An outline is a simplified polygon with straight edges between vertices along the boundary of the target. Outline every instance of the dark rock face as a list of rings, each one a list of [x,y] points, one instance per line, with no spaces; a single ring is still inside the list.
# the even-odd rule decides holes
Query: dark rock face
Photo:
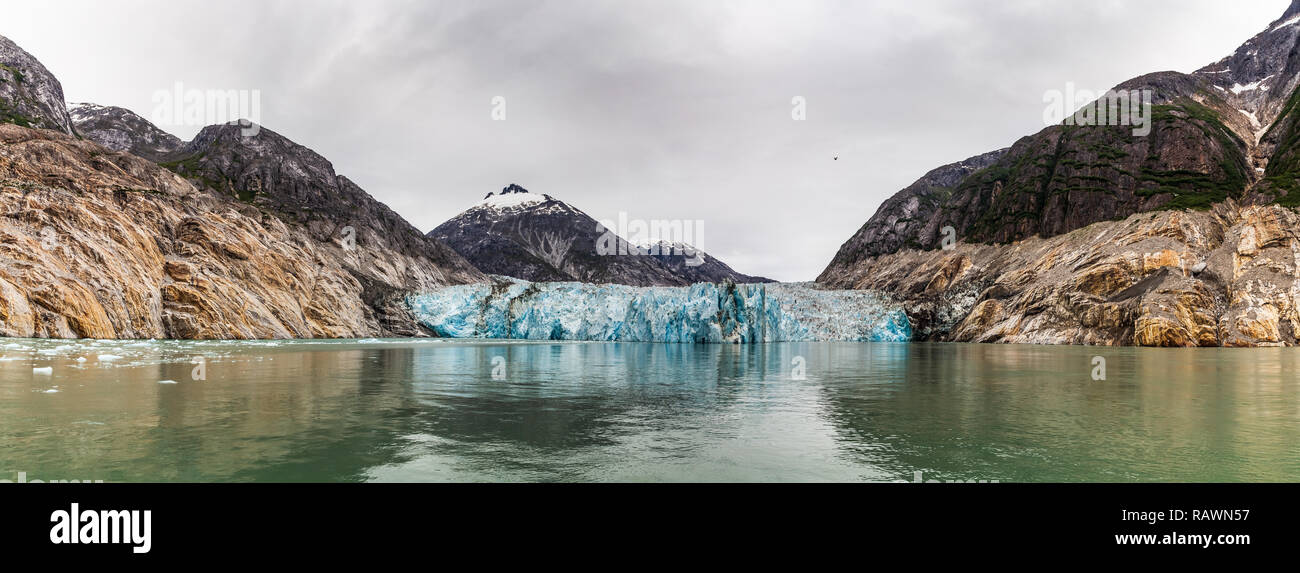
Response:
[[[671,252],[662,248],[657,253],[601,255],[598,249],[605,231],[599,223],[583,212],[548,195],[530,193],[522,187],[512,184],[496,194],[490,194],[474,206],[430,232],[429,236],[445,242],[484,272],[536,282],[574,281],[637,286],[676,286],[730,280],[740,283],[771,282],[766,279],[740,274],[705,253],[682,249]],[[636,247],[617,237],[612,243],[607,236],[605,245],[619,252],[633,253]]]
[[[186,145],[128,110],[90,105],[73,108],[84,139],[75,131],[57,80],[25,52],[0,37],[0,113],[0,144],[0,211],[10,214],[0,225],[0,258],[11,262],[0,266],[0,336],[128,338],[341,338],[426,335],[405,304],[405,295],[441,286],[488,280],[448,246],[429,238],[333,169],[325,158],[269,130],[245,133],[240,125],[211,126]]]
[[[935,169],[907,188],[887,200],[861,230],[842,247],[835,260],[840,261],[895,252],[905,248],[932,248],[934,243],[920,243],[925,238],[933,239],[941,230],[937,228],[928,228],[937,224],[935,216],[955,187],[973,173],[991,166],[1009,150],[1003,149]]]
[[[1251,204],[1277,201],[1300,179],[1300,140],[1293,116],[1297,106],[1290,96],[1300,78],[1300,0],[1295,1],[1285,15],[1230,56],[1193,74],[1162,72],[1141,76],[1115,87],[1120,90],[1152,92],[1151,133],[1136,137],[1129,126],[1057,125],[1021,140],[1010,148],[939,169],[885,202],[875,216],[843,246],[819,281],[842,282],[844,272],[863,260],[909,249],[936,249],[950,226],[954,240],[978,243],[1009,243],[1037,236],[1052,237],[1102,221],[1119,220],[1136,213],[1168,209],[1206,209],[1231,197]]]
[[[1229,198],[1241,198],[1254,177],[1248,157],[1250,146],[1220,118],[1229,104],[1202,88],[1185,95],[1176,94],[1198,83],[1169,82],[1168,74],[1149,78],[1165,89],[1178,90],[1154,99],[1151,134],[1137,137],[1130,126],[1054,126],[1021,140],[1009,149],[939,169],[887,201],[867,225],[845,244],[822,278],[831,280],[837,271],[862,259],[912,249],[938,249],[949,227],[953,240],[980,243],[1008,243],[1036,236],[1052,237],[1102,221],[1122,219],[1134,213],[1173,208],[1205,208]]]
[[[1300,57],[1295,50],[1300,37],[1300,2],[1294,0],[1287,11],[1262,32],[1249,40],[1230,55],[1197,71],[1194,75],[1212,85],[1215,92],[1229,101],[1234,109],[1253,114],[1257,120],[1256,130],[1261,131],[1278,118],[1288,97],[1300,84]]]
[[[123,108],[83,103],[71,105],[69,112],[75,129],[82,136],[108,149],[124,152],[157,162],[180,149],[185,144],[181,139],[163,131],[133,112]]]
[[[165,158],[161,164],[196,184],[242,205],[242,210],[262,210],[304,228],[318,242],[342,245],[350,254],[347,268],[365,285],[367,304],[384,306],[396,296],[441,285],[479,281],[485,278],[475,267],[442,242],[424,234],[350,180],[335,173],[332,164],[322,156],[266,128],[260,127],[247,136],[245,126],[234,123],[204,128],[194,140]]]
[[[63,91],[60,83],[41,63],[6,37],[0,36],[0,123],[11,123],[26,127],[57,130],[66,134],[74,134],[71,120],[65,106]]]
[[[689,284],[729,281],[740,284],[749,284],[775,282],[770,279],[742,274],[735,271],[725,263],[692,246],[678,242],[659,241],[657,250],[652,250],[650,256],[655,258],[674,275],[683,279]]]
[[[1193,74],[1160,71],[1118,85],[1119,90],[1148,90],[1152,93],[1151,133],[1137,137],[1129,126],[1056,125],[1021,140],[1006,151],[970,160],[977,168],[943,167],[884,203],[877,214],[846,244],[817,281],[829,287],[883,290],[905,302],[919,338],[981,342],[1209,346],[1295,345],[1300,316],[1293,296],[1295,213],[1285,208],[1300,205],[1300,2],[1296,0],[1280,19],[1228,57]],[[951,228],[955,244],[944,246],[945,228]]]

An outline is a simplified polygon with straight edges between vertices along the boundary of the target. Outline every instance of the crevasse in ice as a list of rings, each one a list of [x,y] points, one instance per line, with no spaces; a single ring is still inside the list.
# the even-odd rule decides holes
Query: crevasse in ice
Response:
[[[693,343],[743,343],[825,341],[908,341],[912,336],[910,324],[900,305],[880,295],[863,291],[826,291],[809,284],[740,285],[703,283],[688,287],[637,287],[575,283],[535,283],[498,277],[493,284],[476,284],[446,287],[408,297],[407,302],[419,321],[441,336],[452,338]]]

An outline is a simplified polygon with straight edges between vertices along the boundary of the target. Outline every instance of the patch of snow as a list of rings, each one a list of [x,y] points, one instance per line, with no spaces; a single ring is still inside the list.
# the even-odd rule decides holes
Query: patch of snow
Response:
[[[1239,95],[1244,92],[1253,91],[1259,87],[1259,82],[1254,82],[1244,86],[1239,83],[1234,83],[1233,87],[1229,91],[1233,92],[1234,94]]]
[[[1260,88],[1261,84],[1268,81],[1274,77],[1273,74],[1262,79],[1243,86],[1243,85],[1235,82],[1231,90],[1234,94],[1239,95],[1244,92],[1253,91]],[[1268,88],[1264,88],[1266,92]]]
[[[1242,109],[1237,110],[1244,115],[1249,119],[1252,126],[1258,129],[1260,127],[1260,123],[1255,113]]]
[[[1296,16],[1276,26],[1269,31],[1271,32],[1275,32],[1283,28],[1290,26],[1295,25],[1300,22],[1300,16]]]
[[[547,198],[543,195],[528,193],[511,193],[507,194],[494,194],[475,204],[472,208],[479,208],[483,207],[495,209],[506,209],[521,208],[526,206],[545,202]]]

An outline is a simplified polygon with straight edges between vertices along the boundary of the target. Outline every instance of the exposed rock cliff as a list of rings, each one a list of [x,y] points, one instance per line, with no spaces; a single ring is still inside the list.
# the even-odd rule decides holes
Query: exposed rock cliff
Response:
[[[308,337],[327,338],[417,334],[398,287],[424,288],[479,279],[477,272],[441,268],[424,258],[397,256],[371,266],[380,256],[362,246],[351,250],[342,239],[320,241],[307,227],[258,208],[195,188],[185,179],[146,160],[52,131],[0,124],[0,335],[26,337],[164,338],[231,339]]]
[[[967,161],[988,166],[967,175],[934,182],[933,173],[885,203],[875,217],[847,242],[817,281],[831,287],[877,289],[905,300],[919,337],[951,341],[1168,346],[1296,345],[1299,219],[1290,208],[1300,205],[1300,141],[1300,71],[1300,3],[1296,1],[1284,16],[1229,57],[1192,75],[1164,71],[1117,85],[1119,90],[1149,90],[1153,97],[1150,135],[1135,135],[1131,126],[1060,125],[1047,128],[1006,150]],[[941,249],[946,235],[957,241],[951,250]],[[936,171],[961,174],[960,164]]]
[[[76,107],[73,114],[87,139],[74,134],[58,82],[32,57],[0,37],[0,110],[10,110],[0,120],[0,336],[127,338],[334,338],[424,334],[403,300],[407,293],[487,278],[447,246],[430,239],[344,177],[338,176],[326,159],[266,129],[245,138],[238,126],[212,126],[187,145],[125,109],[86,105]]]
[[[86,138],[114,151],[124,151],[154,161],[159,161],[180,149],[185,144],[180,139],[158,128],[148,121],[127,109],[86,103],[72,105],[69,110],[74,127],[78,133]]]
[[[881,290],[904,298],[918,338],[943,341],[1160,346],[1236,346],[1295,345],[1300,326],[1300,216],[1290,209],[1275,205],[1240,206],[1229,200],[1208,211],[1163,211],[1132,216],[1123,221],[1102,223],[1052,238],[1037,237],[1005,246],[961,243],[950,251],[907,251],[866,261],[852,275],[831,281],[833,287]]]
[[[72,135],[73,129],[65,104],[62,87],[58,80],[37,60],[4,36],[0,36],[0,123],[13,123],[21,126],[51,129]]]

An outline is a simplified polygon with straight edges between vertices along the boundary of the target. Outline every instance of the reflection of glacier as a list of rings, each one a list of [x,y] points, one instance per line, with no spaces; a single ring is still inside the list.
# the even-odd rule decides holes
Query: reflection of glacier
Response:
[[[900,305],[876,294],[862,291],[825,291],[806,284],[765,285],[699,284],[689,287],[636,287],[574,283],[535,283],[499,278],[495,284],[477,284],[447,287],[407,298],[417,318],[440,336],[455,338],[696,343],[733,343],[828,341],[908,341],[912,329]]]

